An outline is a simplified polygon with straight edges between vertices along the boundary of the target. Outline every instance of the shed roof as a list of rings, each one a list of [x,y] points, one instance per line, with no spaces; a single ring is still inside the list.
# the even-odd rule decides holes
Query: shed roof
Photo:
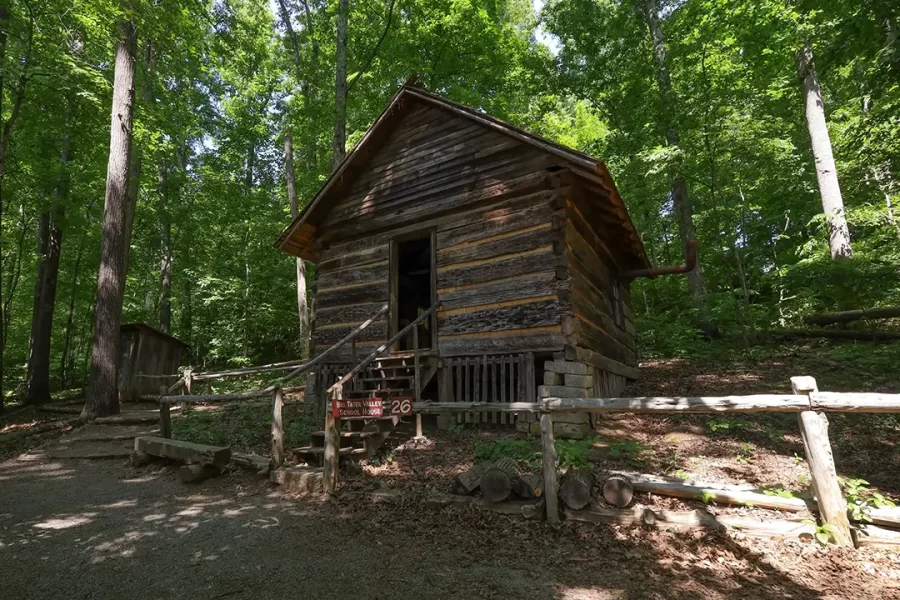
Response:
[[[170,341],[181,345],[188,348],[190,345],[177,338],[152,327],[144,323],[130,323],[128,324],[123,324],[120,329],[121,332],[132,331],[140,331],[152,334]]]
[[[331,175],[313,199],[282,233],[276,241],[275,246],[285,252],[313,261],[316,253],[311,247],[317,235],[317,226],[335,203],[325,201],[340,194],[343,187],[351,182],[358,175],[414,106],[424,103],[468,119],[560,158],[590,193],[588,199],[610,219],[605,224],[615,226],[628,246],[620,248],[639,267],[651,267],[643,244],[612,178],[605,164],[600,160],[578,151],[548,140],[472,108],[452,101],[410,85],[404,85],[397,92],[388,106],[351,152]]]

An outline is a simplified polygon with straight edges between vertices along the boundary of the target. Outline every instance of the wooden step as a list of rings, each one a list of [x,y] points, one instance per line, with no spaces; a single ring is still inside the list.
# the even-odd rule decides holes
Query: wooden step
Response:
[[[296,448],[291,451],[297,457],[309,455],[314,456],[324,456],[324,447],[305,446],[307,447]],[[339,453],[341,457],[355,455],[365,454],[365,449],[361,448],[346,447],[340,449]]]

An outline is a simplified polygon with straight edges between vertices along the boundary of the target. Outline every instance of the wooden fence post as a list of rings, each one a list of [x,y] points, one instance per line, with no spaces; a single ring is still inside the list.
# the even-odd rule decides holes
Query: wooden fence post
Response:
[[[832,526],[831,535],[838,546],[853,546],[847,511],[847,506],[839,485],[828,435],[828,421],[824,414],[811,410],[799,412],[799,423],[807,460],[810,470],[813,489],[817,501],[822,522]],[[807,396],[818,391],[815,379],[811,377],[791,377],[793,394]]]
[[[552,525],[557,525],[559,521],[558,496],[557,469],[557,453],[555,447],[552,418],[550,414],[541,414],[540,423],[542,446],[542,465],[544,484],[544,493],[547,522]]]
[[[335,416],[329,406],[326,406],[325,425],[325,446],[323,462],[323,484],[324,490],[328,495],[333,494],[336,489],[338,480],[340,441],[339,433],[340,429],[340,418]],[[338,384],[329,400],[337,400],[342,399],[342,386]]]
[[[272,449],[274,462],[274,468],[278,469],[282,466],[284,459],[284,446],[283,409],[283,391],[280,385],[276,387],[274,395],[273,414],[271,430]]]
[[[191,394],[193,374],[192,369],[188,368],[184,370],[183,377],[184,381],[183,390],[184,388],[183,394],[187,395]]]
[[[168,439],[172,438],[170,404],[165,401],[161,401],[159,405],[160,411],[160,423],[161,437]]]

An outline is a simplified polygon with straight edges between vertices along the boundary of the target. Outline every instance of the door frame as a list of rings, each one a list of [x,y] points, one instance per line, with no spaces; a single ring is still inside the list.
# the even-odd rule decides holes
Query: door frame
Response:
[[[389,292],[389,311],[388,338],[393,337],[399,330],[399,315],[398,311],[399,289],[399,243],[412,240],[429,238],[430,248],[430,276],[431,306],[437,301],[437,268],[436,245],[436,227],[431,227],[392,237],[389,241],[389,274],[388,278]],[[437,311],[430,315],[431,350],[436,352],[438,348]],[[394,351],[396,347],[391,347],[390,352]]]

